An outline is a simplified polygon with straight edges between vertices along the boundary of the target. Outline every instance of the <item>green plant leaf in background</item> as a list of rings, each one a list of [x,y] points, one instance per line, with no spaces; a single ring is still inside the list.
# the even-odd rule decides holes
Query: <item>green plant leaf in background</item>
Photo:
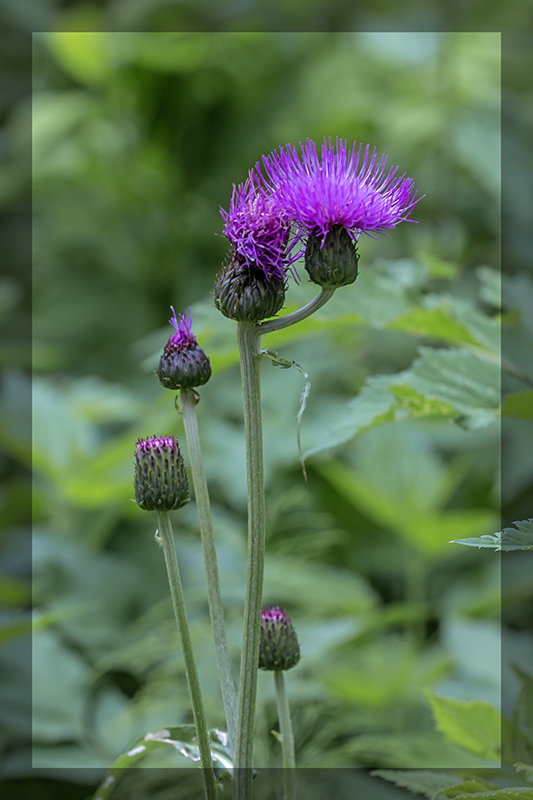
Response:
[[[122,771],[135,766],[140,759],[162,748],[174,750],[178,756],[176,761],[183,766],[182,758],[198,764],[200,760],[198,746],[194,743],[195,735],[195,729],[193,725],[183,725],[165,728],[156,733],[148,733],[129,750],[117,758],[106,777],[101,783],[95,792],[93,800],[105,800],[111,795],[120,779]],[[213,729],[210,733],[211,743],[211,752],[216,776],[219,780],[224,776],[230,774],[232,769],[232,764],[227,747],[227,734]]]
[[[485,534],[479,537],[459,539],[452,540],[453,543],[457,543],[481,549],[487,548],[499,551],[533,550],[533,518],[513,522],[514,527],[503,528],[503,531],[490,534]]]
[[[497,710],[488,704],[477,701],[464,701],[438,695],[426,690],[426,695],[431,705],[437,729],[445,735],[448,740],[485,759],[500,761],[501,749],[501,715]]]

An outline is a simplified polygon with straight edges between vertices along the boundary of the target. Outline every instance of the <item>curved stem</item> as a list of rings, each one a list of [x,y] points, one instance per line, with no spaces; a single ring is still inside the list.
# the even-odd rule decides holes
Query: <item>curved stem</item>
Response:
[[[243,390],[244,418],[246,449],[248,500],[248,540],[246,589],[238,707],[237,739],[235,757],[234,796],[236,800],[249,800],[251,792],[254,718],[256,701],[259,649],[260,619],[264,564],[265,536],[265,513],[261,402],[260,395],[260,363],[258,326],[239,321],[237,332]]]
[[[282,329],[301,321],[311,315],[321,307],[333,296],[335,289],[328,289],[322,288],[320,294],[307,304],[296,311],[282,317],[263,322],[256,327],[260,335]]]
[[[276,698],[282,743],[283,764],[284,770],[285,800],[295,800],[295,756],[294,741],[288,700],[285,689],[284,675],[281,670],[274,671],[274,677],[276,693]]]
[[[223,702],[228,729],[229,742],[232,753],[235,751],[237,715],[235,689],[231,671],[224,621],[224,615],[213,529],[211,510],[208,490],[201,452],[194,394],[189,390],[181,390],[182,412],[199,522],[206,574],[210,616],[215,646],[216,659]]]
[[[187,619],[183,592],[174,543],[171,522],[168,512],[157,512],[159,536],[163,548],[173,607],[183,652],[186,674],[191,700],[202,767],[205,796],[207,800],[217,800],[217,787],[212,762],[208,729],[197,670],[192,647],[192,643]]]

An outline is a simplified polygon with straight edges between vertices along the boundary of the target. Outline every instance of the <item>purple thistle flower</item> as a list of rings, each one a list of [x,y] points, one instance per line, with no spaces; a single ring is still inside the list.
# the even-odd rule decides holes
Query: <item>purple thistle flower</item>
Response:
[[[315,143],[308,138],[304,147],[300,142],[301,154],[290,144],[262,158],[263,167],[268,179],[263,178],[259,161],[256,165],[257,175],[275,199],[281,212],[301,229],[321,237],[323,242],[328,232],[337,225],[345,228],[353,240],[362,232],[371,233],[393,228],[402,221],[413,221],[409,215],[420,198],[413,188],[413,180],[404,174],[398,176],[398,167],[387,168],[387,156],[383,155],[378,162],[375,147],[371,154],[369,145],[364,149],[355,143],[349,150],[346,141],[336,138],[335,145],[324,137],[319,158]]]
[[[221,208],[221,214],[225,222],[223,232],[232,245],[235,258],[241,266],[245,266],[251,270],[259,268],[267,278],[275,277],[281,280],[285,278],[287,269],[296,257],[290,258],[287,252],[290,224],[285,214],[281,212],[279,203],[260,188],[254,175],[250,173],[248,179],[238,186],[233,185],[233,189],[229,212]]]
[[[175,309],[171,306],[173,314],[169,321],[176,331],[168,340],[161,356],[158,368],[158,374],[160,382],[164,387],[172,390],[181,389],[191,389],[205,384],[211,376],[212,369],[209,359],[205,353],[198,345],[191,326],[191,313],[189,308],[187,317],[183,314],[176,315]]]

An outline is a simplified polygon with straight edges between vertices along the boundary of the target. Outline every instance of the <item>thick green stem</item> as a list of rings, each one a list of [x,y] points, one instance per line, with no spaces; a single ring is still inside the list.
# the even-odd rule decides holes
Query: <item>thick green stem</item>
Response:
[[[259,338],[257,327],[241,321],[237,330],[242,378],[246,448],[248,498],[248,540],[246,589],[238,709],[237,738],[235,757],[234,800],[250,800],[251,795],[253,738],[259,652],[260,620],[263,579],[265,539],[265,512],[261,406],[260,391],[260,367]]]
[[[274,672],[278,716],[282,741],[282,749],[284,773],[285,796],[285,800],[295,800],[295,756],[294,741],[288,700],[285,689],[284,674],[279,670]]]
[[[252,787],[252,767],[254,722],[256,701],[259,648],[261,603],[262,597],[265,547],[265,511],[261,400],[260,393],[260,339],[261,335],[290,326],[304,319],[316,311],[330,299],[335,290],[322,289],[319,295],[304,307],[284,317],[266,321],[258,325],[239,321],[237,330],[243,395],[248,495],[248,523],[247,568],[243,640],[239,689],[236,747],[235,751],[234,800],[250,800]]]
[[[193,393],[188,390],[181,390],[182,413],[199,520],[207,583],[209,609],[214,640],[217,665],[231,751],[235,752],[237,715],[235,689],[231,671],[224,620],[224,613],[220,585],[209,496],[201,452],[196,412],[196,402]]]
[[[176,554],[171,523],[168,512],[157,512],[159,539],[163,548],[173,607],[183,652],[186,676],[190,694],[202,767],[205,795],[208,800],[217,800],[217,787],[212,764],[208,729],[197,670],[192,647],[192,643],[187,619],[183,592]]]
[[[276,318],[263,322],[257,326],[260,334],[264,334],[285,328],[303,320],[312,314],[325,304],[334,294],[335,289],[328,289],[322,288],[320,294],[307,304],[296,311],[279,318]]]

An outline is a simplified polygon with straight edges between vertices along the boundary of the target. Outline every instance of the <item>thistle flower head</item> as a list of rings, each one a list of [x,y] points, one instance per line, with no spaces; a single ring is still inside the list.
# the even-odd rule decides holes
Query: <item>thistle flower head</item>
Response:
[[[238,186],[234,185],[229,211],[221,210],[221,214],[225,222],[223,232],[231,244],[234,258],[239,264],[251,270],[258,269],[263,271],[265,277],[283,279],[292,260],[287,253],[287,246],[289,238],[290,224],[279,204],[260,187],[254,174],[250,173],[248,179]]]
[[[145,510],[168,511],[180,508],[189,500],[188,482],[184,463],[177,440],[172,436],[168,437],[153,437],[146,439],[139,439],[136,444],[135,459],[135,473],[134,484],[136,501],[140,508]]]
[[[165,388],[174,389],[190,389],[205,384],[211,375],[211,365],[208,357],[198,345],[192,330],[190,308],[187,317],[183,314],[176,315],[175,309],[171,306],[173,314],[169,321],[176,331],[169,339],[165,346],[159,362],[158,373],[160,382]]]
[[[394,227],[402,221],[413,221],[409,214],[420,199],[413,188],[413,180],[404,174],[398,176],[398,167],[387,168],[387,156],[383,155],[378,161],[375,148],[371,153],[370,147],[354,144],[350,149],[345,141],[337,137],[334,144],[324,137],[319,155],[314,141],[307,139],[305,145],[300,144],[300,152],[289,144],[262,158],[266,179],[262,176],[260,163],[256,163],[256,173],[275,199],[281,212],[302,229],[320,236],[324,240],[328,232],[337,225],[345,228],[353,240],[362,232],[381,232]]]
[[[271,607],[261,610],[259,661],[259,668],[272,671],[287,670],[295,666],[300,658],[300,651],[298,641],[291,618],[285,612],[278,607]]]

